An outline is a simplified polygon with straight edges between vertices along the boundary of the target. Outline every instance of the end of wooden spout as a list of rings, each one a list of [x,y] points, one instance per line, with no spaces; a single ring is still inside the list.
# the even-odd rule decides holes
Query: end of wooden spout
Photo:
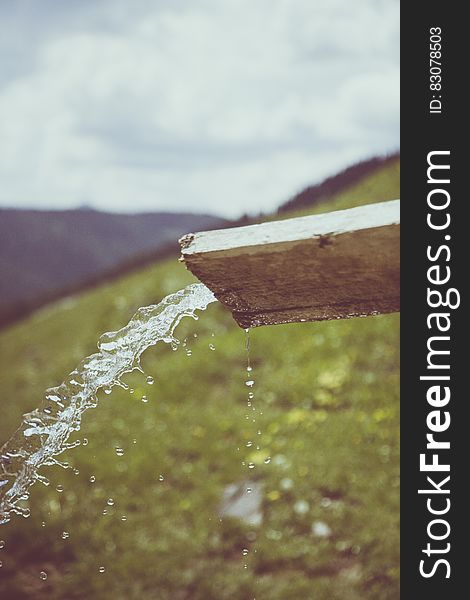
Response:
[[[236,322],[243,328],[284,323],[346,318],[399,311],[400,249],[400,200],[394,200],[345,210],[242,227],[190,234],[181,238],[181,259],[189,270],[214,293],[217,298],[231,311]]]

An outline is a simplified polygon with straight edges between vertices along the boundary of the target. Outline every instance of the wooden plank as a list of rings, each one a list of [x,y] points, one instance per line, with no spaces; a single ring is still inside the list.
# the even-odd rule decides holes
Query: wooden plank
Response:
[[[344,318],[399,311],[399,263],[400,201],[395,200],[345,210],[236,228],[190,234],[180,240],[183,260],[190,271],[212,290],[218,299],[229,308],[238,324],[243,328],[280,323]]]

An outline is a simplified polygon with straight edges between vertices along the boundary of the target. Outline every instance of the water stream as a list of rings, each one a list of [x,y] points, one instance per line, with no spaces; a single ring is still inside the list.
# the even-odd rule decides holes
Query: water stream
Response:
[[[0,450],[0,524],[8,523],[13,513],[29,516],[29,509],[20,504],[29,497],[29,488],[38,480],[47,485],[49,481],[38,471],[42,467],[61,463],[56,457],[66,450],[78,445],[80,441],[68,442],[70,435],[80,429],[82,414],[88,409],[97,406],[97,392],[101,389],[109,393],[114,385],[124,386],[120,378],[125,374],[140,368],[140,357],[145,350],[160,341],[172,344],[179,343],[173,334],[181,319],[187,315],[197,320],[196,310],[203,310],[216,299],[210,290],[202,284],[191,284],[182,290],[169,295],[158,304],[140,308],[126,326],[117,331],[103,334],[99,339],[97,352],[83,359],[60,386],[46,390],[42,406],[24,415],[20,427]]]

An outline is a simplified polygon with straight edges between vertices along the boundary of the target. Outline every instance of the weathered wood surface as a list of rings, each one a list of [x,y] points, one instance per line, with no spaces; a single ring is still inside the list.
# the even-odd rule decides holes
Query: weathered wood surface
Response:
[[[339,211],[237,228],[190,234],[180,240],[183,260],[189,270],[214,292],[217,298],[231,310],[236,321],[243,328],[280,323],[344,318],[399,311],[399,263],[400,201],[395,200]]]

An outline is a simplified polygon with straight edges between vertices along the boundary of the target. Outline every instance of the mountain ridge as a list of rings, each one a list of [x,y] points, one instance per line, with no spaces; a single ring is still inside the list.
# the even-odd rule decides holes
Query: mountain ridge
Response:
[[[27,306],[45,303],[41,299],[51,298],[60,290],[68,290],[91,281],[142,255],[157,253],[172,246],[177,250],[177,239],[189,230],[209,229],[223,226],[227,221],[218,217],[188,213],[174,213],[168,212],[129,214],[109,213],[87,209],[48,211],[6,208],[0,210],[0,271],[2,275],[0,282],[0,323],[9,321],[28,311]]]

